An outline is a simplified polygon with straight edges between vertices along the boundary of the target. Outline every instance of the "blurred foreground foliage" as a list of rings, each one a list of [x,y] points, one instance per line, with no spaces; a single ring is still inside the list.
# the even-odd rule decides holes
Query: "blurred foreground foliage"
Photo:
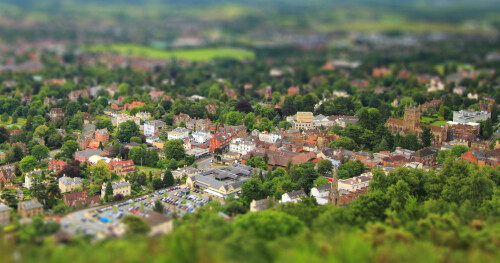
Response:
[[[202,208],[195,214],[189,214],[177,220],[175,232],[159,238],[147,238],[136,235],[90,243],[86,237],[74,237],[68,244],[59,245],[50,237],[36,243],[24,242],[0,241],[0,253],[3,262],[206,262],[500,262],[500,191],[498,185],[500,178],[500,168],[482,167],[448,159],[440,173],[415,169],[400,169],[386,176],[380,171],[376,171],[370,191],[346,207],[319,206],[309,198],[298,204],[279,205],[263,212],[240,214],[233,221],[222,218],[219,213],[225,209],[221,204],[213,202]]]

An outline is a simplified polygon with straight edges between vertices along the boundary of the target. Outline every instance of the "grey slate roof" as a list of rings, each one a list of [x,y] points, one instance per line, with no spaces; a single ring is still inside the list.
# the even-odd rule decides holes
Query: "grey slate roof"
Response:
[[[26,210],[30,210],[44,207],[39,203],[33,200],[29,200],[18,204],[21,208],[21,209]]]
[[[87,149],[85,150],[75,152],[75,156],[78,155],[86,157],[90,157],[94,155],[98,155],[102,156],[106,153],[99,149]]]
[[[305,190],[298,190],[296,191],[295,191],[287,193],[290,198],[292,199],[296,199],[306,195],[304,191]]]

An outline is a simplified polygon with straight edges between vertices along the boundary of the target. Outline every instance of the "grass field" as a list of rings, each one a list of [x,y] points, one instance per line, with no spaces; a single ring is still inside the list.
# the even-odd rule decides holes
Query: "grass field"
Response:
[[[11,123],[12,119],[11,117],[10,117],[8,122],[4,122],[0,121],[0,126],[4,126],[6,129],[10,129],[15,128],[21,129],[24,125],[26,123],[26,119],[24,118],[18,118],[18,119],[17,123],[13,124]]]
[[[202,48],[194,49],[172,50],[166,50],[156,49],[151,47],[133,44],[113,44],[111,45],[88,45],[83,47],[84,50],[92,52],[115,52],[124,55],[136,57],[140,57],[164,59],[170,59],[174,58],[191,61],[208,61],[217,58],[248,59],[254,59],[254,52],[249,50],[233,48]]]
[[[443,121],[438,121],[431,123],[431,125],[440,127],[440,126],[444,125],[449,121],[445,120]]]

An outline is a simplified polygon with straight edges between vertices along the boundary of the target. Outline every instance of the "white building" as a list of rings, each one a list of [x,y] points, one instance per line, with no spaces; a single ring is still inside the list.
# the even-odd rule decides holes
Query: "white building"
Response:
[[[269,133],[267,132],[259,133],[258,138],[259,136],[259,140],[269,143],[273,144],[277,141],[281,139],[282,139],[281,133],[277,131],[276,131]]]
[[[200,144],[202,144],[206,142],[210,139],[210,133],[202,131],[196,131],[191,134],[192,140],[194,142]]]
[[[295,191],[283,194],[281,199],[280,203],[286,203],[290,202],[297,203],[301,201],[303,197],[306,197],[306,195],[304,191],[302,190],[299,190]]]
[[[443,82],[438,78],[432,78],[427,86],[427,90],[429,93],[432,92],[441,91],[445,90],[445,86]]]
[[[491,118],[491,113],[487,111],[476,111],[472,109],[473,110],[466,110],[468,111],[463,110],[459,111],[454,111],[453,116],[453,122],[465,123],[472,122],[485,121],[490,118]]]
[[[175,129],[168,133],[168,140],[175,140],[187,138],[189,137],[189,134],[190,130],[182,127],[179,127]]]
[[[135,116],[144,121],[149,120],[151,117],[151,113],[147,112],[137,112]]]
[[[166,126],[166,123],[160,120],[151,120],[153,121],[149,121],[144,124],[144,135],[147,136],[158,136],[162,128],[163,130]]]
[[[328,199],[331,186],[330,184],[326,184],[328,185],[324,185],[313,187],[310,192],[310,195],[316,199],[316,200],[319,205],[324,205],[328,203]]]
[[[348,179],[343,180],[339,180],[338,185],[338,189],[341,190],[346,190],[350,192],[366,187],[368,187],[370,182],[373,177],[373,175],[370,171],[369,173],[365,173],[357,177],[355,177]]]
[[[256,148],[256,143],[251,141],[246,141],[242,140],[239,138],[232,140],[229,145],[229,151],[238,153],[242,155],[244,155]]]

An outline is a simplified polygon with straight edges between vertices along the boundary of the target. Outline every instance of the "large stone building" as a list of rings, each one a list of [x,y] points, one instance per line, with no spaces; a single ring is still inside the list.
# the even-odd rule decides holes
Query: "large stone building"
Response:
[[[38,202],[34,200],[31,200],[27,201],[18,203],[18,214],[23,218],[30,218],[36,215],[44,213],[43,212],[43,206]]]
[[[123,180],[121,181],[116,181],[112,182],[113,196],[120,194],[124,197],[132,195],[131,194],[131,184]],[[107,184],[105,182],[102,186],[101,191],[101,198],[104,199],[106,194],[106,188]]]
[[[406,135],[411,133],[414,134],[419,138],[421,138],[423,132],[422,127],[428,127],[432,134],[432,141],[436,144],[440,144],[444,141],[446,141],[446,131],[445,127],[439,127],[431,125],[425,124],[420,123],[421,107],[414,106],[410,105],[405,107],[405,111],[403,120],[394,118],[389,118],[386,124],[386,126],[392,134]]]
[[[314,116],[312,112],[297,112],[296,119],[296,120],[294,123],[294,128],[297,129],[307,130],[308,129],[314,129]]]
[[[63,175],[63,177],[59,178],[59,188],[62,194],[63,193],[70,192],[74,190],[74,189],[81,188],[83,180],[80,178],[74,178],[66,177],[66,175]]]

